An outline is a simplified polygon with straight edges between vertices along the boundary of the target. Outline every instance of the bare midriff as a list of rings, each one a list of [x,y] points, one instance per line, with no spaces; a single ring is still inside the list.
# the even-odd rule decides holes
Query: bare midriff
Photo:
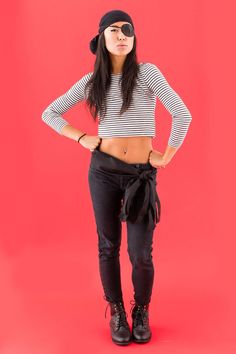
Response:
[[[151,150],[153,150],[152,145],[152,137],[144,136],[137,136],[135,137],[123,137],[105,138],[101,138],[101,142],[99,146],[98,145],[98,150],[104,152],[113,156],[127,163],[147,163],[149,160],[149,155]]]

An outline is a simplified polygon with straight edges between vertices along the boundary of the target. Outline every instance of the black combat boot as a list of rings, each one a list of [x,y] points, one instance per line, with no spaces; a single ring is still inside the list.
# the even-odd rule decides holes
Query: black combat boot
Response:
[[[111,336],[113,342],[119,345],[127,345],[131,343],[132,341],[132,336],[131,331],[129,325],[127,321],[126,314],[123,301],[119,302],[109,302],[108,305],[110,305],[111,312],[111,317],[109,325],[110,325]],[[105,312],[105,316],[106,318],[106,314]]]
[[[132,314],[131,312],[132,320],[132,337],[133,341],[139,343],[143,343],[148,342],[151,338],[151,332],[149,324],[149,312],[148,314],[149,308],[149,304],[144,304],[146,305],[137,304],[133,299],[129,302],[134,306],[131,308]]]

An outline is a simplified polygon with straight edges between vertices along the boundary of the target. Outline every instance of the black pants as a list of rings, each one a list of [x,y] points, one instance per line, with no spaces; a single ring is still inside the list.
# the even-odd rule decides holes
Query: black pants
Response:
[[[157,200],[159,216],[155,222],[159,222],[160,218],[160,202],[156,190],[156,178],[157,169],[153,167],[150,163],[130,164],[101,151],[98,146],[92,153],[88,176],[89,185],[97,229],[99,257],[99,269],[104,292],[104,298],[108,301],[123,301],[123,297],[121,284],[119,252],[120,250],[122,225],[121,222],[124,218],[125,211],[121,212],[125,197],[127,199],[125,208],[130,210],[126,216],[127,230],[128,253],[132,266],[132,279],[134,290],[134,298],[138,304],[145,304],[150,303],[154,277],[154,268],[152,258],[154,226],[148,228],[147,214],[149,208],[149,216],[154,215],[154,208],[150,208],[150,202],[152,199],[152,206]],[[137,216],[142,207],[146,214],[142,212],[143,217],[141,221],[134,221],[134,215]],[[134,196],[134,188],[136,188],[136,193]],[[133,200],[130,199],[133,192]],[[137,210],[135,215],[135,205]],[[138,196],[135,200],[135,195]]]

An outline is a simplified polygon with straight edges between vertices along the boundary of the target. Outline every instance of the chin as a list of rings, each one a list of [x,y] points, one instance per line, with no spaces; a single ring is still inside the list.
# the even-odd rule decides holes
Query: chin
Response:
[[[116,52],[117,55],[122,56],[127,55],[131,50],[127,48],[128,49],[119,50],[119,48]]]

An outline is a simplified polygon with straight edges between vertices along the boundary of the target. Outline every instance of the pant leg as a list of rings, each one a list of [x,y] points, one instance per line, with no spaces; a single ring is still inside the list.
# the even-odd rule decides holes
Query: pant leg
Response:
[[[127,230],[128,252],[130,260],[132,264],[132,279],[134,290],[134,298],[138,304],[146,304],[150,302],[151,298],[152,291],[154,279],[154,267],[152,259],[153,243],[153,238],[154,230],[148,230],[147,222],[137,223],[133,223],[127,220]]]
[[[118,177],[102,171],[96,170],[90,168],[88,178],[90,191],[94,212],[97,229],[99,258],[99,270],[105,296],[107,301],[122,301],[123,298],[121,286],[120,267],[120,253],[121,235],[122,227],[121,222],[118,217],[121,209],[122,198],[123,194],[119,187]]]

